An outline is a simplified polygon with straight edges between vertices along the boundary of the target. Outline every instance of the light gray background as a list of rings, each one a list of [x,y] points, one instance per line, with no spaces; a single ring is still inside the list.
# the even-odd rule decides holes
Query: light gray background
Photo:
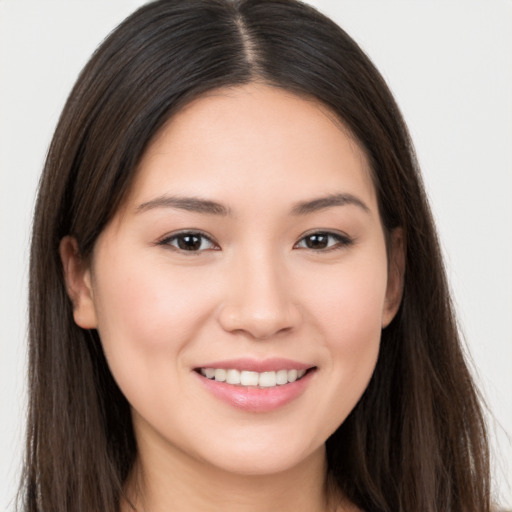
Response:
[[[509,436],[512,432],[512,26],[512,2],[508,0],[319,0],[311,2],[332,17],[363,46],[390,84],[412,132],[439,229],[458,312],[478,378],[495,419],[491,420],[496,488],[502,503],[512,509],[512,447]],[[49,140],[66,97],[80,69],[104,36],[142,1],[132,0],[0,0],[0,411],[0,510],[13,509],[11,501],[16,489],[23,445],[27,263],[31,215],[37,182]]]

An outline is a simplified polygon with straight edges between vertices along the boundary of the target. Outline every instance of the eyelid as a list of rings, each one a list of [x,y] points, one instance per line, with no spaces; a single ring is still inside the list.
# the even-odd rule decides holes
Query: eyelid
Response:
[[[198,229],[184,229],[174,232],[168,233],[156,241],[154,245],[165,246],[175,250],[180,253],[199,254],[211,250],[220,250],[220,246],[212,236]],[[316,252],[326,252],[346,248],[354,243],[355,239],[343,232],[330,229],[314,229],[302,234],[297,242],[293,246],[294,249],[304,249]],[[186,236],[186,235],[199,237],[206,240],[215,247],[193,250],[182,249],[171,244],[170,242],[177,239],[181,236]],[[324,248],[298,247],[304,240],[315,235],[320,235],[333,238],[337,242]]]
[[[355,240],[354,238],[343,232],[338,231],[330,229],[314,229],[302,234],[298,241],[293,248],[309,250],[315,252],[326,252],[343,249],[348,247],[354,244]],[[325,248],[316,249],[307,247],[299,247],[297,246],[307,238],[315,235],[322,235],[336,239],[337,243],[334,244]]]
[[[168,247],[181,253],[198,254],[202,253],[209,250],[218,250],[220,249],[219,245],[212,236],[198,229],[183,229],[177,231],[166,234],[155,242],[155,245],[164,246]],[[195,250],[191,250],[181,249],[170,244],[171,241],[177,239],[181,236],[185,236],[187,235],[192,235],[200,237],[207,240],[215,247],[212,248]]]

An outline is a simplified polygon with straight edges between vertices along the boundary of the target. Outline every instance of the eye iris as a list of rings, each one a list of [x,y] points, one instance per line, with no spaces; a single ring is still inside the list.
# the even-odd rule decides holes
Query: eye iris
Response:
[[[178,247],[182,250],[190,251],[199,250],[201,246],[201,237],[197,235],[191,234],[186,234],[178,237],[177,241]]]
[[[325,234],[314,234],[307,237],[305,241],[306,241],[306,246],[310,249],[325,249],[328,245],[328,241],[329,237]]]

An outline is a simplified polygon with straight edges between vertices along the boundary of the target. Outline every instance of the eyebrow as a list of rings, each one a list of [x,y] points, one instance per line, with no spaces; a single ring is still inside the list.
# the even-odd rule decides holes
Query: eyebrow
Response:
[[[164,195],[140,204],[136,209],[137,213],[159,208],[172,208],[210,215],[225,216],[231,215],[231,209],[218,202],[198,197],[170,196]],[[296,203],[291,210],[291,214],[299,216],[305,215],[333,207],[349,205],[355,205],[367,213],[371,211],[364,202],[352,194],[344,193],[337,193]]]
[[[228,216],[231,212],[229,208],[217,202],[197,197],[192,197],[172,196],[164,195],[143,203],[139,205],[136,209],[137,212],[142,212],[157,208],[172,208],[205,214],[223,216]]]
[[[358,207],[367,213],[371,212],[369,208],[361,199],[351,194],[345,193],[339,193],[337,194],[333,194],[298,203],[294,205],[291,211],[292,215],[304,215],[316,212],[325,209],[338,206],[353,205]]]

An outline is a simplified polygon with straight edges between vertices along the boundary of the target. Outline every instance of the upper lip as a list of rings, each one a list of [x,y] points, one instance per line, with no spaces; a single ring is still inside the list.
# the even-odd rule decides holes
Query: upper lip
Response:
[[[284,369],[288,370],[295,369],[299,370],[303,369],[306,370],[315,366],[311,364],[305,363],[284,358],[273,358],[260,360],[251,358],[240,358],[236,359],[231,359],[208,362],[197,366],[196,369],[205,368],[228,369],[236,369],[240,371],[246,370],[260,373],[265,372],[282,370]]]

